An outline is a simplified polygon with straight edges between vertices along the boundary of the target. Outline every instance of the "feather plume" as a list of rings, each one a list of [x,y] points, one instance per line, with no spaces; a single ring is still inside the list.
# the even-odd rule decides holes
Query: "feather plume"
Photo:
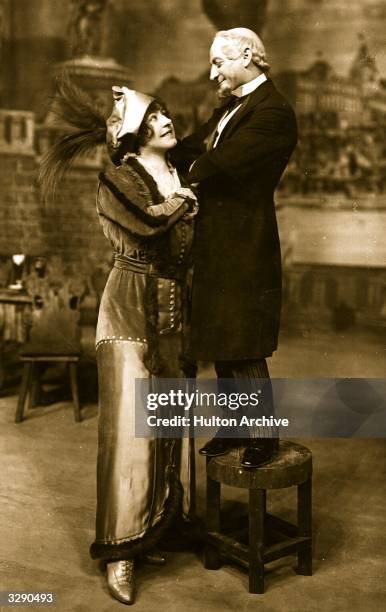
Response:
[[[60,121],[60,126],[67,132],[46,152],[41,161],[38,179],[45,201],[50,197],[54,197],[57,184],[71,165],[78,157],[95,150],[96,147],[106,143],[106,118],[101,111],[94,106],[89,95],[71,82],[67,75],[62,75],[57,84],[57,93],[54,97],[51,111]]]
[[[93,103],[89,95],[75,84],[71,80],[65,72],[57,80],[57,93],[54,97],[51,110],[57,117],[61,119],[67,124],[81,130],[91,130],[105,127],[107,117]]]

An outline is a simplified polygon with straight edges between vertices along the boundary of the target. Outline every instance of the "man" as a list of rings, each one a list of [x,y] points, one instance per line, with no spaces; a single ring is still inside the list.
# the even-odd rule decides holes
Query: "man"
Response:
[[[297,126],[293,110],[266,75],[269,68],[262,42],[254,32],[245,28],[217,32],[210,51],[211,70],[210,79],[217,82],[219,96],[227,102],[214,112],[208,123],[181,143],[185,161],[191,163],[188,179],[192,185],[198,185],[200,209],[197,219],[194,256],[195,260],[192,296],[191,332],[191,354],[196,360],[213,361],[219,378],[248,380],[253,387],[255,379],[270,379],[265,359],[277,348],[281,302],[281,257],[274,202],[274,191],[297,143]],[[270,460],[278,445],[278,440],[267,436],[267,430],[260,430],[256,436],[244,441],[246,445],[241,464],[246,467],[255,467]],[[233,441],[225,438],[221,430],[199,452],[204,455],[214,456],[226,453]],[[265,386],[265,414],[273,413],[270,381]]]

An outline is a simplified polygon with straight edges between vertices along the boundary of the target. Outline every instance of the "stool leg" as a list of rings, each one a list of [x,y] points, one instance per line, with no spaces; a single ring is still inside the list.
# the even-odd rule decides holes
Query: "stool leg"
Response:
[[[298,486],[298,535],[301,537],[309,537],[310,539],[306,549],[298,552],[298,558],[297,573],[303,575],[312,575],[312,478],[309,478],[307,481]]]
[[[254,489],[250,489],[249,492],[249,593],[264,594],[264,564],[263,555],[265,508],[266,499],[264,490]]]
[[[24,409],[27,396],[32,376],[32,362],[25,362],[23,368],[22,379],[19,392],[18,403],[15,418],[15,422],[19,423],[23,420],[24,414]]]
[[[35,407],[39,404],[40,396],[40,368],[38,363],[31,362],[31,380],[29,385],[30,389],[28,401],[28,410],[29,410]]]
[[[269,533],[268,531],[267,524],[267,491],[265,490],[261,490],[262,492],[262,501],[263,523],[264,527],[263,534],[263,547],[267,546]]]
[[[220,504],[221,486],[219,482],[213,480],[207,475],[206,506],[206,528],[208,532],[220,532]],[[212,570],[218,570],[221,566],[221,562],[218,550],[212,544],[206,543],[204,550],[204,568]]]
[[[5,381],[4,359],[4,344],[3,337],[0,337],[0,389],[2,389]]]
[[[81,416],[79,398],[78,390],[77,373],[77,363],[69,363],[69,370],[73,402],[74,406],[74,417],[76,422],[81,422]]]

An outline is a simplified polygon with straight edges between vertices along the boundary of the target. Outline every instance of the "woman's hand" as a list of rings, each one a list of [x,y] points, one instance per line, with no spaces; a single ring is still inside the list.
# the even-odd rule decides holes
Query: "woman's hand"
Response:
[[[181,196],[187,199],[191,199],[195,201],[197,200],[197,199],[193,191],[189,188],[180,187],[180,188],[175,191],[173,195],[176,196]]]
[[[185,213],[183,217],[183,221],[191,221],[197,214],[199,209],[199,205],[196,196],[193,191],[189,188],[184,188],[182,187],[175,191],[175,195],[183,195],[188,203],[189,203],[191,207],[188,212]]]
[[[184,203],[189,204],[189,209],[184,217],[185,220],[187,214],[189,219],[196,214],[195,210],[198,206],[196,197],[191,189],[181,187],[173,193],[163,202],[159,204],[147,207],[146,212],[153,216],[157,216],[161,215],[170,216]]]

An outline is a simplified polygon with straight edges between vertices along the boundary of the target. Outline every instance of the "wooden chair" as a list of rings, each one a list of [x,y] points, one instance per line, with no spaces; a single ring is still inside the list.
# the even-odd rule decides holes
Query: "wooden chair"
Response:
[[[249,593],[264,593],[264,564],[285,556],[296,554],[298,558],[297,573],[305,575],[312,575],[312,511],[311,506],[312,476],[312,454],[306,447],[287,441],[281,441],[278,454],[269,464],[253,469],[246,469],[239,466],[244,448],[235,448],[225,455],[207,459],[207,500],[204,563],[207,569],[219,569],[222,559],[233,560],[249,570]],[[222,533],[220,521],[220,508],[221,484],[249,489],[249,505],[247,526],[227,534]],[[286,488],[297,485],[297,526],[266,512],[266,490]],[[271,537],[272,543],[268,544]]]

